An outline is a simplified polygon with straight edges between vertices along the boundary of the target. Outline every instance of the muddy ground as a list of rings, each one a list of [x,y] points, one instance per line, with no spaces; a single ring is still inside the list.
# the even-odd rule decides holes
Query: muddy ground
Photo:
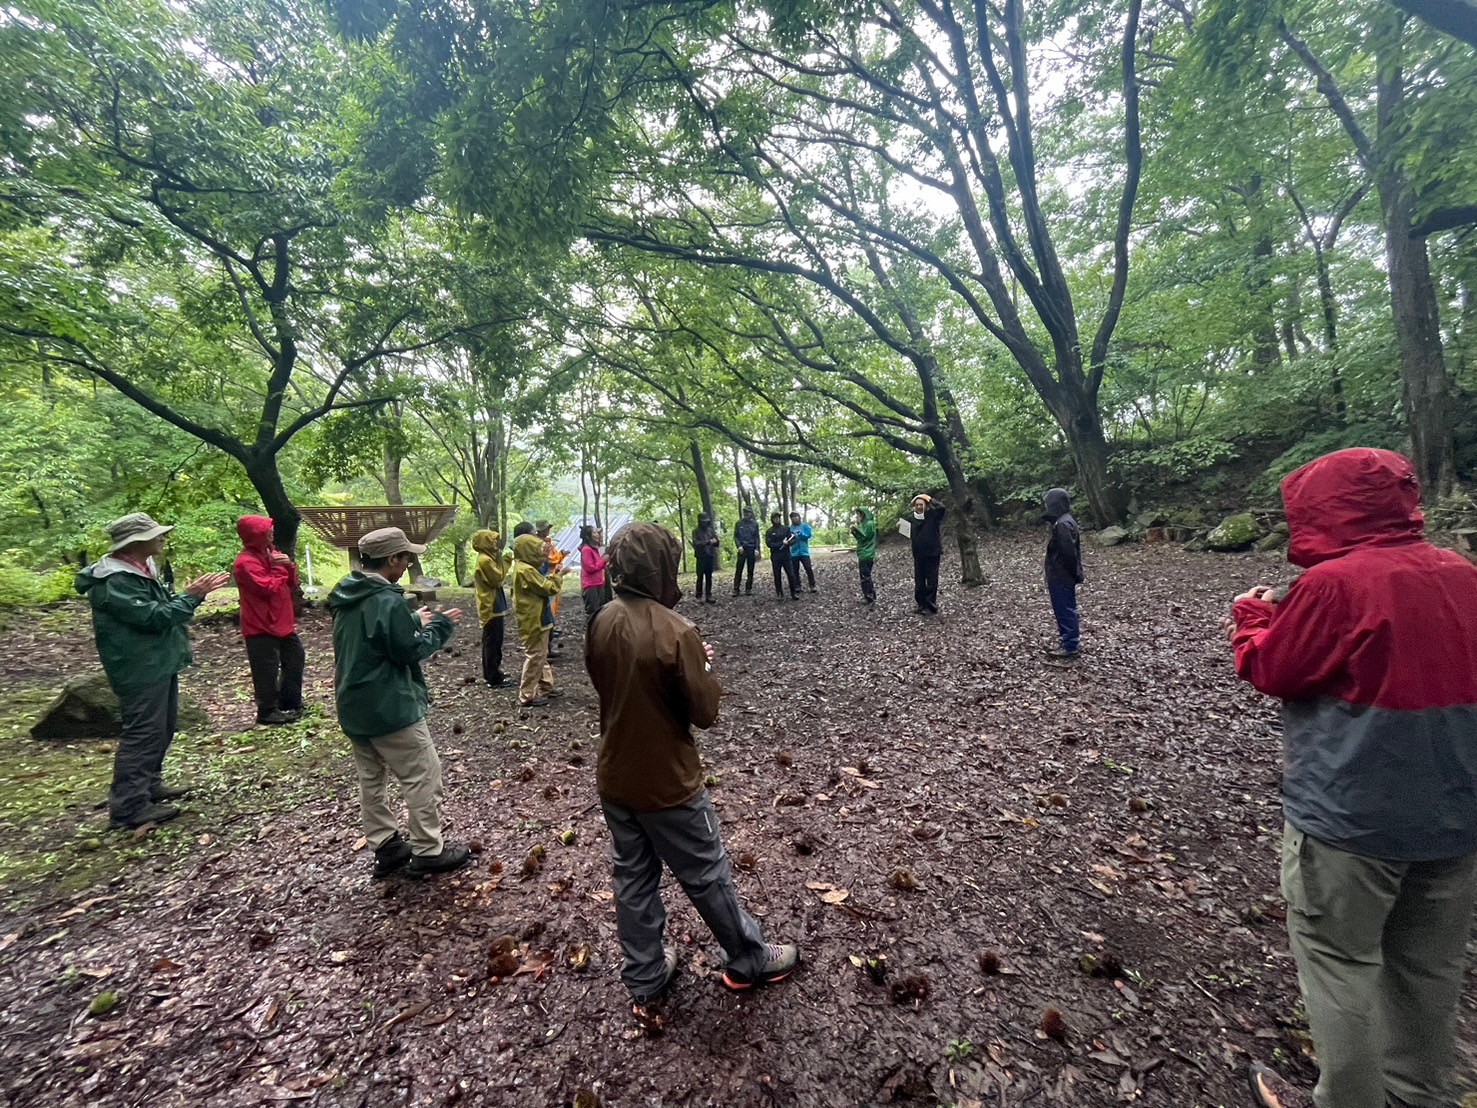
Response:
[[[848,555],[819,558],[819,593],[780,603],[762,579],[753,596],[681,607],[712,642],[727,694],[721,722],[701,740],[743,899],[771,938],[801,944],[803,969],[783,986],[736,996],[717,983],[722,956],[676,886],[664,889],[683,966],[659,1035],[634,1024],[620,980],[605,836],[593,789],[596,705],[581,666],[578,604],[565,609],[566,657],[556,668],[568,695],[545,711],[520,711],[511,692],[478,686],[474,628],[426,667],[435,700],[430,721],[445,761],[449,832],[481,847],[476,866],[437,881],[373,883],[360,841],[350,765],[332,719],[328,625],[320,613],[305,620],[313,713],[296,728],[252,731],[243,652],[231,626],[201,627],[186,685],[211,711],[211,733],[181,738],[167,767],[202,784],[186,817],[143,839],[109,833],[100,810],[110,753],[92,742],[39,752],[11,720],[0,741],[6,904],[0,926],[0,1091],[12,1105],[480,1105],[731,1106],[1243,1104],[1247,1057],[1274,1062],[1302,1080],[1313,1075],[1276,884],[1278,747],[1275,708],[1235,680],[1217,622],[1235,591],[1288,576],[1277,557],[1197,555],[1158,546],[1092,551],[1083,596],[1084,660],[1065,670],[1043,660],[1051,629],[1034,535],[997,537],[983,548],[989,587],[961,590],[946,560],[939,618],[914,616],[906,548],[883,545],[876,609],[860,605]],[[28,703],[93,662],[84,613],[71,607],[0,635],[0,675],[12,701]],[[489,965],[496,939],[514,940],[513,961]],[[545,849],[541,869],[523,875],[533,846]],[[1474,1045],[1469,989],[1462,1041]]]

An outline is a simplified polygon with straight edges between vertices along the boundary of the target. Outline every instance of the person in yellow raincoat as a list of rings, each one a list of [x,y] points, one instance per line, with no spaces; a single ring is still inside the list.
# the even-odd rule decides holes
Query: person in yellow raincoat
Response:
[[[550,636],[553,625],[552,601],[562,591],[563,575],[558,571],[547,575],[541,570],[544,563],[544,542],[535,534],[524,534],[515,539],[513,546],[513,605],[519,633],[525,650],[525,657],[519,689],[520,706],[539,707],[547,704],[550,697],[560,695],[554,686],[553,672],[548,663]]]
[[[512,682],[502,670],[506,616],[509,606],[503,586],[512,563],[512,553],[502,549],[500,533],[494,530],[482,529],[475,532],[472,538],[472,546],[478,557],[474,575],[478,614],[482,627],[482,667],[483,679],[489,687],[504,687]]]
[[[545,575],[556,572],[563,574],[566,555],[554,545],[551,536],[551,522],[542,519],[537,521],[535,533],[543,543],[544,562],[541,568]],[[560,657],[562,653],[560,646],[560,636],[557,628],[551,628],[549,639],[549,657]],[[551,599],[551,609],[553,618],[557,620],[560,608],[561,596],[557,595]]]

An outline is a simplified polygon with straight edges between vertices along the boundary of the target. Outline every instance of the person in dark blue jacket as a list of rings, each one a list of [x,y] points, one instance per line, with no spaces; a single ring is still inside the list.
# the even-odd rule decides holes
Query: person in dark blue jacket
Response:
[[[941,528],[947,509],[927,494],[919,494],[913,499],[911,516],[907,521],[914,565],[916,610],[918,614],[933,615],[938,613],[937,596],[942,549]]]
[[[1079,649],[1080,623],[1076,597],[1076,587],[1084,581],[1079,528],[1071,514],[1068,494],[1063,488],[1052,488],[1044,496],[1045,519],[1051,529],[1044,562],[1046,583],[1059,634],[1060,650],[1047,652],[1049,657],[1067,661],[1076,660]]]
[[[740,584],[747,567],[747,578],[745,586],[745,595],[752,595],[754,570],[757,562],[757,553],[762,539],[753,509],[745,508],[741,520],[735,524],[733,535],[736,551],[736,567],[733,588],[733,596],[737,597],[740,593]]]

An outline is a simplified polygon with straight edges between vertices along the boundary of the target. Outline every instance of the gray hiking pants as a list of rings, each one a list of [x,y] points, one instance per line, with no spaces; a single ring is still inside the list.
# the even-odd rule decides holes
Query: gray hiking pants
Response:
[[[176,728],[178,707],[178,675],[168,680],[119,697],[122,731],[116,748],[113,779],[109,797],[110,818],[115,822],[126,822],[153,801],[154,796],[162,786],[162,763],[173,739]]]
[[[661,986],[664,972],[663,939],[666,915],[660,894],[662,866],[665,862],[724,950],[729,966],[737,973],[755,977],[769,959],[760,926],[739,904],[730,863],[719,836],[719,822],[704,790],[683,805],[654,812],[640,812],[601,799],[602,810],[612,838],[613,878],[618,929],[623,953],[622,976],[629,993],[639,1004],[644,1002]]]
[[[1305,835],[1289,824],[1285,829],[1282,856],[1282,888],[1288,904],[1287,923],[1321,1073],[1313,1098],[1319,1108],[1386,1108],[1387,1096],[1413,1108],[1447,1108],[1455,1102],[1450,1082],[1456,1057],[1456,1020],[1477,888],[1477,855],[1427,862],[1389,862],[1343,851]]]

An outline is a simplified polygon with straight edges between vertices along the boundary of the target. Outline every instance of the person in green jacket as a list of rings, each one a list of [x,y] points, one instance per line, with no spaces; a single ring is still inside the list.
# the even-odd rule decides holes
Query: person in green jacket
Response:
[[[513,604],[518,629],[525,651],[519,693],[522,707],[539,707],[547,705],[549,698],[562,694],[555,688],[553,671],[548,662],[551,631],[553,627],[552,598],[561,593],[564,579],[561,568],[546,575],[540,569],[545,563],[545,540],[536,534],[526,532],[514,539]]]
[[[186,626],[205,597],[231,580],[229,573],[207,574],[187,584],[184,595],[176,595],[160,579],[154,560],[162,554],[172,526],[161,525],[144,513],[133,513],[112,522],[107,527],[111,545],[105,557],[76,574],[75,587],[90,603],[98,653],[112,688],[119,698],[122,728],[115,754],[114,774],[108,802],[112,829],[130,830],[176,818],[181,809],[165,802],[185,796],[189,790],[165,786],[161,766],[175,734],[178,706],[178,674],[193,662]]]
[[[857,542],[856,551],[864,603],[870,605],[875,603],[875,591],[872,574],[876,556],[876,539],[877,531],[872,512],[863,506],[853,510],[853,525],[850,530]]]
[[[481,655],[483,679],[490,688],[506,687],[511,681],[502,669],[506,616],[509,606],[503,586],[511,565],[511,553],[503,550],[499,531],[481,528],[472,535],[472,545],[478,556],[474,577],[479,621],[482,627]]]
[[[412,613],[397,582],[426,547],[409,542],[402,529],[388,526],[365,534],[358,542],[361,567],[337,583],[326,601],[334,622],[335,696],[340,726],[350,739],[359,781],[361,819],[365,837],[375,856],[374,878],[383,878],[401,870],[414,879],[457,869],[471,861],[468,847],[443,840],[440,815],[442,780],[440,761],[427,725],[428,693],[420,665],[449,641],[462,614],[458,608],[437,614],[424,607]],[[408,841],[386,799],[387,773],[398,780],[408,811]]]

